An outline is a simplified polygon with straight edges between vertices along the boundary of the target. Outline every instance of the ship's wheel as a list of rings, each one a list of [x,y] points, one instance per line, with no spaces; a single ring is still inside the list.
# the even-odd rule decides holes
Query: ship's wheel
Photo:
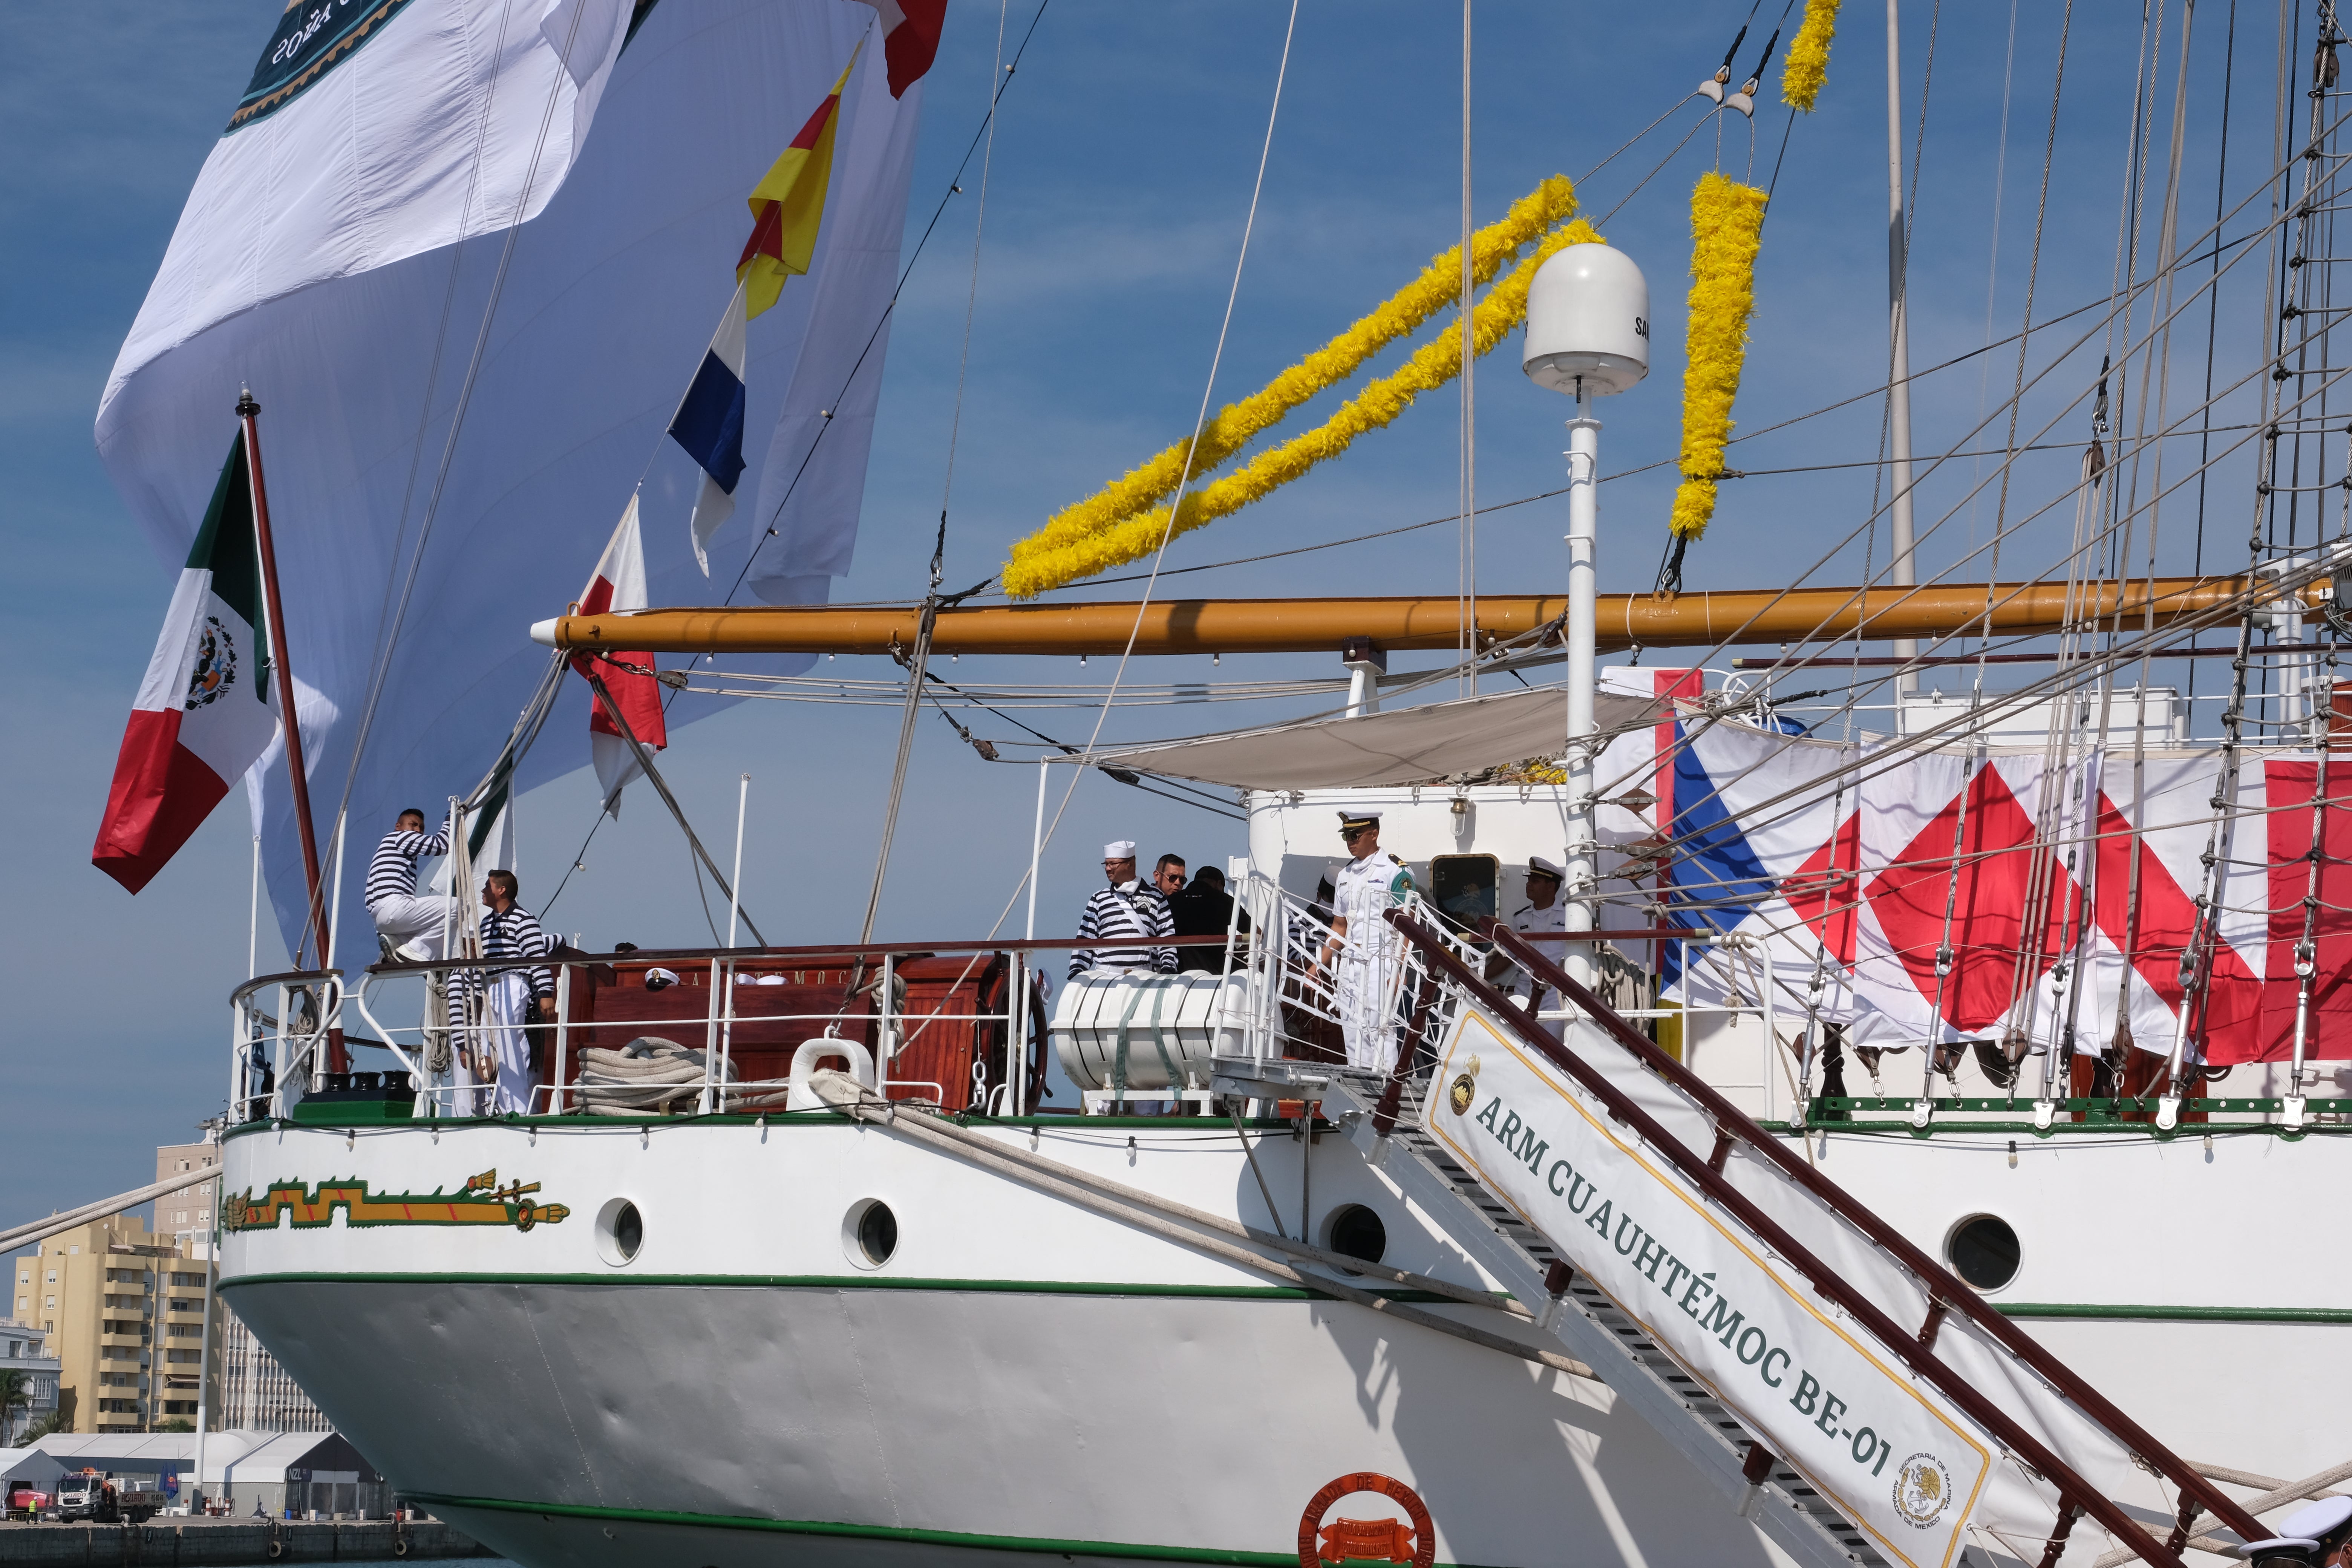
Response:
[[[1315,1493],[1301,1516],[1297,1539],[1300,1568],[1322,1568],[1350,1562],[1384,1562],[1412,1564],[1414,1568],[1433,1568],[1435,1550],[1433,1525],[1428,1509],[1412,1486],[1384,1474],[1357,1471],[1337,1478]],[[1363,1521],[1342,1517],[1325,1525],[1324,1517],[1340,1499],[1360,1492],[1378,1492],[1404,1508],[1410,1522],[1392,1519]]]

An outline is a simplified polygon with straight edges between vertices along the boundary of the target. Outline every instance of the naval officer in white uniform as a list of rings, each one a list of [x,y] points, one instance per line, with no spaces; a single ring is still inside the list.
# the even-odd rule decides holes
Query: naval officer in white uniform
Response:
[[[1385,911],[1410,895],[1414,888],[1412,875],[1401,858],[1379,848],[1380,811],[1341,813],[1340,834],[1352,858],[1334,880],[1332,938],[1318,955],[1318,969],[1330,964],[1336,955],[1335,1004],[1342,1026],[1349,1066],[1381,1072],[1393,1070],[1398,1052],[1398,994],[1402,976],[1403,938],[1384,917]]]
[[[1564,880],[1563,869],[1556,863],[1541,856],[1530,856],[1526,882],[1526,901],[1510,914],[1510,929],[1527,936],[1566,931],[1565,905],[1559,895]],[[1532,1013],[1539,1006],[1547,987],[1514,966],[1507,989],[1514,994],[1525,992],[1524,1005]],[[1555,962],[1561,962],[1566,952],[1566,943],[1538,942],[1538,950]],[[1558,1039],[1562,1034],[1561,1020],[1544,1021],[1544,1026]]]

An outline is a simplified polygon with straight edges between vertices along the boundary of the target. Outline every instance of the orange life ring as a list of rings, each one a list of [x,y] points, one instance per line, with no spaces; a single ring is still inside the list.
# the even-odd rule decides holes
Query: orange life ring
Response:
[[[1333,1562],[1374,1561],[1412,1563],[1413,1568],[1433,1568],[1435,1551],[1433,1523],[1425,1505],[1412,1486],[1377,1472],[1357,1472],[1339,1476],[1317,1492],[1302,1513],[1297,1536],[1300,1568],[1320,1568]],[[1353,1492],[1378,1492],[1404,1507],[1412,1524],[1409,1532],[1393,1520],[1370,1523],[1342,1519],[1325,1530],[1322,1520],[1335,1502]],[[1327,1559],[1322,1553],[1327,1545],[1343,1547],[1340,1556]]]

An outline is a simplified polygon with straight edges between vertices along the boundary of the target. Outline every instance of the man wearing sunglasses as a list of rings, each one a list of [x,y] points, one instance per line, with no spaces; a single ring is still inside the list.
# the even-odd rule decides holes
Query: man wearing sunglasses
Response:
[[[1401,858],[1380,848],[1380,811],[1340,812],[1340,834],[1351,858],[1334,881],[1332,937],[1318,958],[1318,970],[1330,964],[1336,955],[1335,996],[1350,1067],[1382,1072],[1393,1069],[1398,1049],[1396,1002],[1402,972],[1402,936],[1383,918],[1386,910],[1413,892],[1412,876]]]
[[[1154,939],[1164,940],[1176,934],[1168,902],[1158,889],[1138,879],[1135,842],[1122,839],[1105,845],[1102,866],[1108,886],[1095,891],[1082,911],[1076,936],[1091,945],[1072,951],[1068,972],[1072,978],[1093,970],[1115,973],[1175,973],[1178,951],[1172,947],[1150,945]]]

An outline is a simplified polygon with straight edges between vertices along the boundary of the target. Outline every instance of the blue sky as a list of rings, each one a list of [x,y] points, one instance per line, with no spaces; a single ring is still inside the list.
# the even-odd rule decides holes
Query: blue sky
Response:
[[[224,1094],[226,996],[246,964],[248,828],[234,800],[136,900],[87,864],[122,722],[170,587],[97,463],[89,434],[100,388],[199,167],[278,9],[274,0],[194,0],[138,15],[74,6],[0,14],[10,80],[0,119],[21,154],[0,169],[0,464],[8,475],[6,634],[18,677],[6,685],[5,966],[13,1003],[0,1026],[2,1219],[144,1182],[153,1144],[182,1139]],[[947,579],[975,581],[1045,516],[1186,432],[1199,403],[1250,195],[1286,8],[1265,0],[1148,7],[1052,0],[999,121],[951,496]],[[2040,316],[2105,295],[2116,267],[2140,17],[2078,6],[2043,220],[2036,234],[2056,41],[2056,8],[2024,6],[2011,55],[2008,7],[1906,4],[1906,131],[1916,125],[1931,26],[1937,31],[1912,274],[1914,366],[1929,366],[2016,328],[2037,237]],[[1217,394],[1243,395],[1408,279],[1458,227],[1459,12],[1444,5],[1307,0]],[[1819,111],[1793,128],[1767,229],[1740,426],[1753,429],[1876,387],[1885,375],[1885,120],[1882,8],[1850,3]],[[1475,55],[1475,207],[1483,224],[1549,173],[1584,174],[1711,72],[1746,9],[1725,1],[1665,8],[1479,0]],[[754,775],[745,897],[774,941],[822,940],[855,921],[870,871],[897,713],[880,709],[746,703],[679,731],[668,768],[706,837],[725,840],[739,773]],[[855,568],[837,600],[916,595],[939,507],[972,261],[976,165],[908,283],[894,337]],[[1704,168],[1748,171],[1749,126],[1685,107],[1584,187],[1587,211],[1649,274],[1658,358],[1650,382],[1604,408],[1604,472],[1672,459],[1678,420],[1688,190]],[[906,937],[987,930],[1024,867],[1033,771],[984,764],[929,716],[921,727],[881,929]],[[1456,505],[1457,403],[1444,392],[1297,487],[1175,544],[1167,564],[1192,567],[1449,515]],[[1870,515],[1873,470],[1860,467],[1727,483],[1721,514],[1688,565],[1692,586],[1782,585]],[[646,798],[603,833],[550,923],[597,945],[699,940],[704,921],[677,831]],[[1362,545],[1170,578],[1181,595],[1452,592],[1457,544],[1451,524]],[[1240,848],[1235,825],[1092,779],[1079,789],[1046,865],[1045,908],[1074,908],[1109,836],[1210,859]],[[1564,401],[1528,385],[1507,346],[1478,367],[1478,494],[1488,504],[1557,488]],[[929,95],[908,231],[912,245],[982,115],[999,18],[996,5],[955,0]],[[1603,489],[1603,591],[1647,588],[1663,543],[1672,464]],[[1502,511],[1479,526],[1479,581],[1491,591],[1558,584],[1564,517],[1556,500]],[[1871,398],[1733,450],[1746,469],[1874,460],[1882,404]],[[2184,188],[2190,233],[2211,220],[2225,19],[2211,6],[2199,21]],[[1921,384],[1916,418],[1923,454],[1958,444],[2016,373],[2009,349]],[[2237,26],[2232,184],[2270,160],[2269,42],[2252,15]],[[526,798],[523,864],[560,869],[593,816],[589,780],[578,773]],[[1107,732],[1141,736],[1219,728],[1255,709],[1120,711]],[[1932,573],[1990,536],[1991,500],[1961,510],[1922,551]],[[2095,338],[2028,407],[2027,433],[2088,386],[2103,342]],[[2223,300],[2218,363],[2244,363],[2262,304],[2242,288]],[[944,673],[1011,680],[1099,679],[1105,669],[965,661]],[[1922,531],[1990,468],[1959,462],[1922,488]],[[1776,65],[1755,130],[1759,184],[1781,142]],[[2020,463],[2017,492],[2041,498],[2076,459],[2064,450]],[[2003,574],[2046,565],[2059,519],[2021,531]],[[1220,675],[1336,674],[1322,660],[1226,660]],[[2163,563],[2188,569],[2195,516],[2164,514]],[[2166,43],[2151,184],[2158,185],[2174,67]],[[1141,679],[1207,679],[1195,658],[1139,666]],[[2202,313],[2192,346],[2176,349],[2176,388],[2202,373]],[[1858,542],[1812,578],[1848,584],[1864,570]],[[1743,72],[1773,23],[1769,5],[1738,57]],[[1082,739],[1088,713],[1030,717]],[[2077,413],[2050,440],[2079,448],[2088,426]],[[260,966],[283,956],[265,929]]]

